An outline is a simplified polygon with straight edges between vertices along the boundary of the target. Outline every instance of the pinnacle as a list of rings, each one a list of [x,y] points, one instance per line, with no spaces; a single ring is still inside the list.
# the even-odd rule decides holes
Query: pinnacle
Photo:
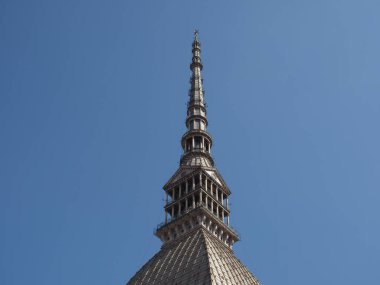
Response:
[[[206,115],[206,105],[204,101],[203,79],[201,73],[203,66],[201,62],[201,51],[198,30],[195,30],[192,46],[192,60],[190,67],[192,71],[186,121],[187,130],[181,140],[183,151],[179,168],[163,188],[166,196],[166,202],[164,207],[165,219],[157,228],[154,234],[162,240],[162,249],[142,267],[126,285],[252,285],[259,285],[258,281],[246,267],[236,258],[232,249],[233,244],[239,240],[238,234],[230,225],[230,218],[229,197],[231,193],[215,166],[211,154],[213,140],[207,130],[208,122]]]

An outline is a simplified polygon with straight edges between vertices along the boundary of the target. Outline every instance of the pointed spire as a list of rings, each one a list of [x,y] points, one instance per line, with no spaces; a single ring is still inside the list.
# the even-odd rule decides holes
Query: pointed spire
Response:
[[[197,41],[198,41],[199,31],[200,30],[196,29],[194,31],[194,40]]]
[[[208,121],[206,115],[206,106],[204,100],[203,80],[202,78],[201,71],[203,67],[201,60],[201,45],[199,39],[199,30],[194,30],[194,39],[192,45],[192,60],[190,67],[192,74],[190,80],[191,86],[189,92],[189,97],[186,122],[187,131],[182,138],[182,146],[184,150],[184,153],[181,159],[181,165],[186,164],[194,166],[196,165],[213,166],[213,160],[210,154],[212,143],[212,139],[207,130]]]
[[[214,284],[259,285],[258,281],[249,271],[234,255],[231,247],[240,239],[237,233],[230,225],[230,218],[229,197],[231,193],[221,176],[213,164],[210,152],[212,141],[211,137],[206,130],[207,122],[202,84],[199,33],[195,30],[192,48],[192,62],[190,66],[192,72],[186,123],[187,131],[182,138],[182,144],[184,151],[179,168],[163,187],[166,195],[164,210],[165,214],[165,221],[158,225],[155,234],[162,242],[161,250],[143,266],[126,285],[186,284],[199,284],[210,285]]]
[[[196,30],[194,32],[194,40],[192,46],[192,54],[193,52],[192,65],[191,63],[190,68],[194,73],[194,68],[197,67],[199,67],[201,71],[203,67],[201,63],[200,53],[201,51],[200,47],[201,45],[199,41],[199,32],[200,31]]]
[[[201,51],[198,31],[195,31],[192,46],[192,61],[190,65],[191,72],[189,98],[187,109],[186,125],[187,129],[181,140],[183,152],[178,170],[163,187],[166,193],[165,221],[157,227],[155,234],[161,239],[164,244],[170,243],[180,237],[192,232],[195,227],[203,227],[208,230],[214,235],[225,245],[231,247],[240,238],[230,225],[230,212],[228,200],[231,193],[223,179],[215,167],[211,155],[212,139],[207,130],[207,121],[201,72],[202,67],[201,58]]]

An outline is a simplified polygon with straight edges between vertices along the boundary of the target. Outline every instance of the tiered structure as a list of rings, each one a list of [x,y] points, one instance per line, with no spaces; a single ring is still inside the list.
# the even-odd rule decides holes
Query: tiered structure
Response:
[[[190,68],[192,72],[186,122],[187,131],[183,136],[181,142],[183,150],[179,168],[163,188],[166,194],[165,221],[157,227],[155,234],[160,238],[163,244],[161,250],[149,261],[142,268],[126,285],[153,285],[157,284],[174,285],[259,285],[258,281],[249,271],[234,255],[232,249],[233,244],[239,240],[238,234],[230,225],[229,217],[230,212],[228,199],[231,193],[215,166],[211,156],[212,138],[206,129],[208,124],[204,99],[203,80],[201,74],[203,66],[201,60],[201,47],[196,30],[192,47],[192,61]]]

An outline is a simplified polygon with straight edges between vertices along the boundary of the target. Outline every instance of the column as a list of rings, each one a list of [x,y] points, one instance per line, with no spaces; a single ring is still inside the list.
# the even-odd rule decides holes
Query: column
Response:
[[[192,195],[193,201],[193,208],[195,208],[195,195],[194,194]]]
[[[168,219],[168,214],[166,210],[165,211],[165,223],[167,223]]]
[[[219,219],[219,206],[217,204],[216,211],[217,216]]]
[[[181,198],[182,194],[182,188],[180,183],[179,188],[179,198]]]
[[[224,224],[224,209],[222,209],[222,218]]]
[[[193,175],[192,180],[192,190],[196,189],[195,188],[195,178]]]
[[[205,183],[205,188],[207,192],[208,181],[207,177],[206,176]]]
[[[211,211],[213,214],[213,204],[214,204],[212,200],[211,202]]]
[[[188,197],[186,197],[185,202],[185,208],[187,212],[188,209]]]
[[[199,174],[200,186],[202,186],[202,173]]]
[[[229,209],[228,196],[226,199],[226,208]]]
[[[193,136],[192,138],[192,149],[196,148],[195,147],[195,141]]]
[[[185,189],[187,195],[188,192],[188,180],[186,180],[186,188]]]
[[[229,215],[227,217],[227,224],[229,227],[230,222]]]
[[[171,218],[173,221],[174,217],[174,205],[172,205],[171,212]]]
[[[202,205],[202,192],[201,190],[199,196],[200,194],[200,202]]]
[[[179,209],[178,207],[178,216],[182,215],[181,214],[181,202],[179,202],[178,205]]]

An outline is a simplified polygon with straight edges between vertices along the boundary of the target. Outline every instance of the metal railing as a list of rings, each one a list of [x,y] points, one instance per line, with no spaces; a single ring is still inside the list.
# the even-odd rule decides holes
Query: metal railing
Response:
[[[183,216],[184,215],[198,208],[202,207],[207,210],[210,214],[216,218],[225,225],[234,233],[238,236],[240,236],[238,231],[231,226],[232,225],[228,225],[223,221],[221,220],[219,216],[218,216],[212,211],[208,207],[204,202],[197,202],[194,208],[193,205],[192,205],[182,212],[181,211],[181,215],[178,216],[173,218],[171,217],[165,222],[158,224],[155,230],[156,231],[157,231],[168,224],[169,224],[177,220]]]

